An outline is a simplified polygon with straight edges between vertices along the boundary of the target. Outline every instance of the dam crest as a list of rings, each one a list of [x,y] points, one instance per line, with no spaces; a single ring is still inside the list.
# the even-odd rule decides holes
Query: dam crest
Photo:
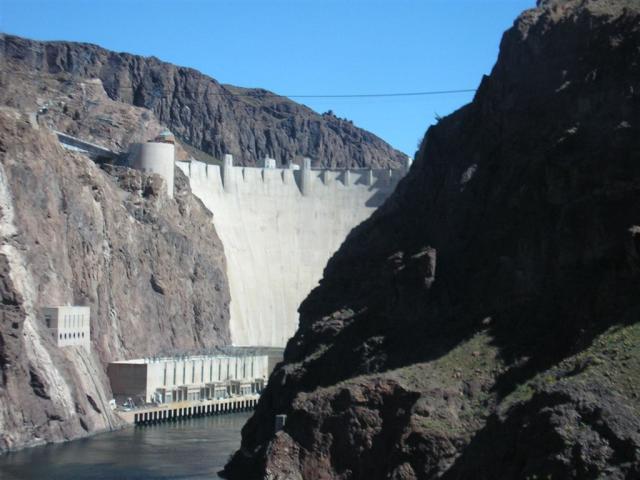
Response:
[[[189,179],[204,185],[208,185],[213,191],[232,193],[255,193],[255,189],[270,187],[276,188],[281,187],[286,190],[290,187],[296,186],[300,194],[306,196],[315,195],[324,196],[332,191],[352,187],[356,189],[366,188],[372,191],[387,193],[392,192],[399,181],[406,174],[406,168],[401,170],[385,169],[315,169],[310,167],[309,159],[305,159],[302,168],[277,168],[270,163],[268,158],[264,160],[265,166],[259,167],[234,166],[232,156],[227,154],[222,166],[202,162],[194,160],[186,161],[177,161],[176,164]]]

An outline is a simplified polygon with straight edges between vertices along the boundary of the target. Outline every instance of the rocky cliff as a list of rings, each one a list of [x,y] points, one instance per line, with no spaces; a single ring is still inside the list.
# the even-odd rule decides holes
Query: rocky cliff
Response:
[[[326,267],[323,281],[300,306],[300,327],[287,346],[284,362],[275,370],[254,416],[243,429],[242,446],[224,471],[228,479],[361,479],[640,478],[640,173],[640,4],[634,0],[549,0],[522,14],[504,35],[496,66],[482,82],[473,102],[429,128],[411,171],[388,201],[371,218],[353,231]],[[287,414],[285,429],[274,433],[274,415]]]
[[[274,158],[281,164],[301,161],[302,157],[311,157],[316,165],[331,167],[384,167],[399,168],[407,157],[372,134],[356,127],[350,122],[328,113],[321,115],[304,106],[261,89],[246,89],[222,84],[195,70],[163,62],[153,57],[149,58],[109,51],[94,45],[64,42],[38,42],[4,34],[0,39],[0,49],[7,73],[39,77],[54,76],[61,82],[85,81],[89,79],[100,79],[110,99],[151,110],[161,123],[168,126],[182,142],[219,160],[226,153],[232,153],[238,164],[253,165],[266,156]],[[112,120],[107,116],[105,122]]]
[[[63,150],[43,120],[6,105],[0,109],[0,399],[0,451],[51,441],[65,440],[119,426],[108,405],[111,394],[104,367],[107,361],[175,351],[191,351],[229,343],[229,297],[224,254],[207,209],[191,194],[185,177],[178,176],[175,199],[168,199],[162,178],[119,167],[100,167],[83,155]],[[68,304],[91,306],[91,353],[79,347],[56,347],[39,314],[41,306]],[[142,113],[138,110],[127,107],[133,119]],[[127,115],[118,118],[126,124]]]
[[[176,158],[182,160],[192,156],[210,163],[231,152],[238,163],[252,164],[267,154],[285,163],[309,156],[326,166],[398,166],[405,157],[371,134],[333,116],[317,114],[303,106],[264,91],[225,86],[193,70],[164,63],[156,59],[111,52],[93,45],[58,42],[37,42],[0,33],[0,280],[0,451],[52,441],[60,441],[119,426],[119,421],[109,410],[110,389],[103,369],[109,360],[172,352],[193,351],[229,342],[229,291],[223,247],[212,224],[212,214],[192,195],[186,178],[177,169],[175,200],[166,199],[162,179],[90,159],[62,149],[51,130],[60,131],[103,146],[124,157],[131,143],[149,140],[168,125],[178,136]],[[37,314],[43,305],[76,304],[91,306],[92,353],[77,348],[57,349]]]

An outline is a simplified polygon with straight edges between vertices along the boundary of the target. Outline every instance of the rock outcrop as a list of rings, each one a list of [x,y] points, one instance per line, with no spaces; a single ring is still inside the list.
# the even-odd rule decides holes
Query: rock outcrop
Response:
[[[53,133],[33,116],[12,107],[0,108],[0,336],[0,450],[70,439],[120,425],[108,404],[111,395],[104,364],[112,360],[179,351],[192,351],[229,343],[229,297],[224,252],[211,221],[211,215],[191,193],[186,178],[177,171],[175,199],[167,198],[163,179],[121,167],[101,167],[83,155],[62,149]],[[91,353],[79,347],[57,348],[38,312],[41,306],[68,304],[91,306]],[[130,107],[132,117],[141,113]]]
[[[523,13],[503,38],[497,63],[489,76],[483,79],[473,102],[429,128],[411,171],[392,196],[372,217],[353,231],[325,269],[323,281],[300,306],[300,328],[287,345],[284,362],[274,371],[253,417],[243,429],[242,446],[223,472],[229,479],[375,479],[640,478],[640,196],[640,4],[633,0],[551,0]],[[274,432],[274,415],[287,414],[284,429]]]
[[[330,113],[320,115],[306,107],[262,89],[246,89],[223,84],[195,70],[166,63],[152,57],[148,58],[109,51],[94,45],[66,42],[38,42],[4,34],[0,39],[0,50],[7,71],[14,75],[36,75],[41,78],[54,77],[62,83],[100,79],[110,99],[151,110],[162,124],[167,125],[182,142],[219,160],[227,153],[233,154],[237,164],[254,165],[266,156],[276,159],[279,164],[301,161],[303,157],[311,157],[316,165],[328,167],[345,167],[400,168],[407,157],[369,132],[355,127],[352,122],[338,118]],[[104,122],[113,120],[106,116]]]

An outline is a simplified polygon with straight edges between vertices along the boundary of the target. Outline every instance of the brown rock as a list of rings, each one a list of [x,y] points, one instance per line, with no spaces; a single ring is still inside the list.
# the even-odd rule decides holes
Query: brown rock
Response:
[[[111,176],[85,156],[63,150],[52,133],[42,128],[36,129],[19,111],[6,108],[0,111],[0,196],[0,230],[2,246],[0,257],[0,403],[0,450],[46,442],[65,440],[119,426],[108,405],[111,394],[104,368],[108,361],[180,351],[192,351],[229,343],[229,297],[223,249],[211,222],[211,215],[186,188],[188,182],[178,179],[175,200],[168,199],[162,179],[123,168],[110,168]],[[91,306],[91,355],[72,348],[61,349],[55,346],[37,312],[41,306],[68,304]]]
[[[254,165],[266,156],[276,159],[279,164],[300,163],[305,156],[312,158],[315,164],[330,167],[401,167],[406,157],[376,136],[330,113],[320,115],[306,107],[262,89],[247,89],[221,84],[196,70],[165,63],[154,57],[144,57],[108,51],[95,45],[66,42],[40,42],[2,34],[0,38],[0,49],[3,53],[3,72],[11,83],[28,82],[37,85],[48,78],[65,85],[97,79],[103,86],[109,99],[150,110],[161,123],[169,127],[182,142],[204,153],[207,159],[215,158],[221,160],[226,153],[232,154],[237,164]],[[94,106],[80,105],[72,99],[53,99],[50,91],[39,91],[38,95],[42,100],[41,108],[63,111],[70,120],[79,121],[88,107],[91,111]],[[102,129],[118,129],[120,117],[108,114],[99,117]],[[83,97],[75,93],[76,100]]]

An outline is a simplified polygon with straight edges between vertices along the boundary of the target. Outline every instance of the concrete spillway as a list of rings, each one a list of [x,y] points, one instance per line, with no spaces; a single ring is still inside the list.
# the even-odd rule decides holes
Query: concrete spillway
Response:
[[[364,220],[390,195],[404,171],[378,170],[333,171],[327,170],[311,170],[307,164],[300,170],[266,168],[234,167],[228,155],[222,168],[197,162],[177,162],[178,167],[189,177],[192,190],[214,215],[213,221],[225,248],[231,296],[231,331],[233,343],[237,345],[257,345],[284,346],[297,327],[299,304],[316,285],[330,256],[336,251],[351,229]]]

